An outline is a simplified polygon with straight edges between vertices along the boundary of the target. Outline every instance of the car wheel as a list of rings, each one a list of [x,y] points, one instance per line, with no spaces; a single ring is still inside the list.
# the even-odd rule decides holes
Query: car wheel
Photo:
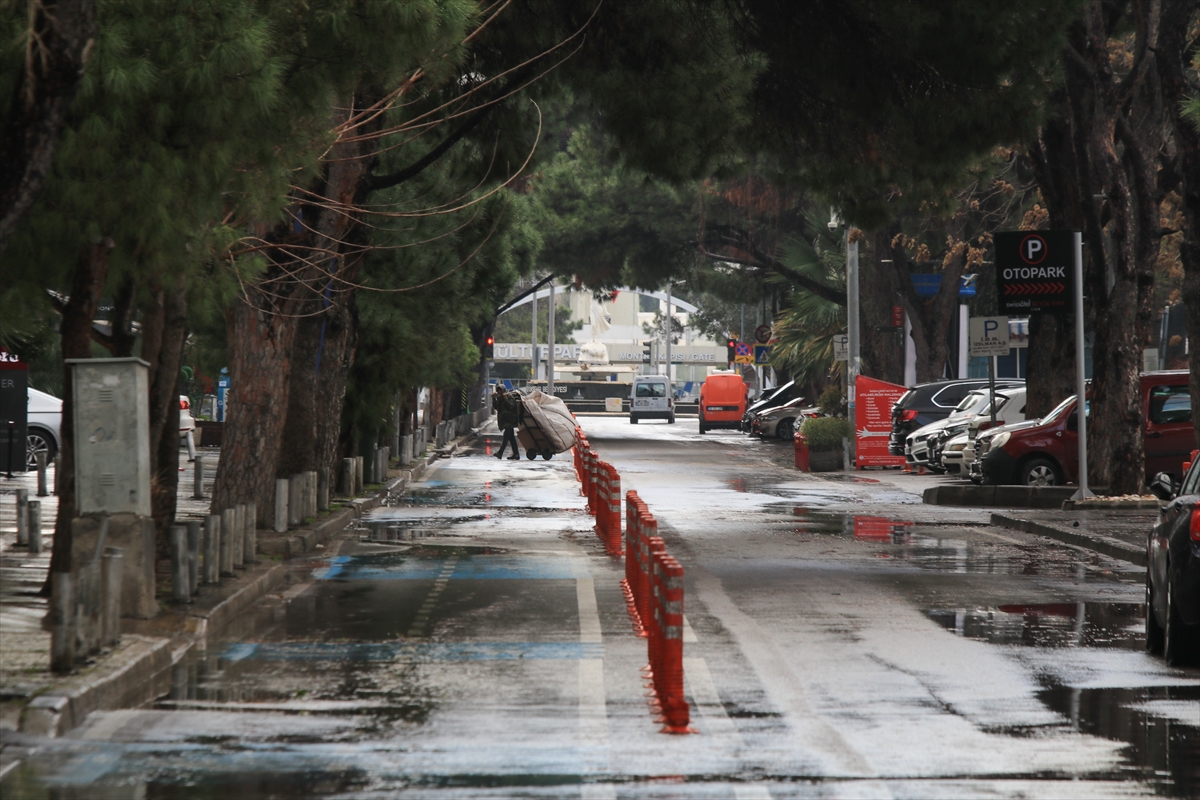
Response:
[[[630,424],[638,424],[639,420],[636,416],[631,415],[630,418]]]
[[[1158,622],[1154,607],[1152,586],[1150,576],[1150,569],[1148,565],[1145,586],[1145,611],[1146,615],[1145,626],[1145,638],[1146,648],[1149,653],[1156,655],[1163,653],[1164,639],[1164,629]]]
[[[782,419],[776,427],[776,436],[782,440],[789,440],[793,438],[794,434],[794,419]]]
[[[705,423],[703,416],[699,417],[699,434],[703,435],[707,433],[708,429]]]
[[[1034,458],[1024,464],[1020,471],[1019,484],[1027,486],[1035,487],[1050,486],[1058,486],[1063,484],[1063,480],[1056,463],[1046,458]]]
[[[1189,641],[1187,628],[1180,615],[1175,596],[1170,566],[1168,563],[1167,572],[1165,610],[1166,624],[1163,631],[1163,654],[1168,666],[1186,666],[1192,663],[1195,654],[1194,643]]]
[[[28,429],[27,435],[26,462],[27,470],[37,470],[37,454],[43,451],[46,455],[46,462],[49,466],[56,453],[55,443],[50,435],[39,429]]]
[[[675,418],[674,414],[671,414],[668,418],[668,424],[675,424]]]

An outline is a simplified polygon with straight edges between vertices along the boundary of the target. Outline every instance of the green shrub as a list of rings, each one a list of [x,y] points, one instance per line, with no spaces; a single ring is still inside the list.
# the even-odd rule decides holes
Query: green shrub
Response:
[[[849,438],[853,434],[849,419],[835,417],[818,417],[805,420],[802,427],[802,433],[807,438],[810,450],[841,450],[843,437]]]

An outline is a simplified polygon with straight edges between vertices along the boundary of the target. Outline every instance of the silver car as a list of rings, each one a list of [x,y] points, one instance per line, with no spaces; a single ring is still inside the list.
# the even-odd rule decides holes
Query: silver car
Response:
[[[28,470],[36,470],[38,453],[45,453],[47,463],[51,462],[61,447],[62,400],[44,392],[31,388],[27,388],[27,432],[26,465]]]

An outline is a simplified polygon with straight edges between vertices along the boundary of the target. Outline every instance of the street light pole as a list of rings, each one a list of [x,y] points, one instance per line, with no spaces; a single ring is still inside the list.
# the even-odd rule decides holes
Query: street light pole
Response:
[[[852,432],[849,444],[849,450],[851,458],[851,468],[857,468],[856,439],[856,380],[860,371],[859,269],[858,246],[857,241],[851,241],[849,223],[846,227],[847,263],[846,273],[847,281],[847,306],[848,346],[849,350],[847,366],[847,409]]]
[[[547,392],[552,396],[554,395],[555,335],[555,289],[554,282],[552,279],[549,283],[548,316],[548,342],[547,365]]]
[[[671,349],[673,329],[673,321],[671,309],[672,301],[672,288],[671,281],[668,279],[666,294],[666,342],[665,346],[666,354],[666,366],[667,388],[668,397],[672,397],[671,364]]]

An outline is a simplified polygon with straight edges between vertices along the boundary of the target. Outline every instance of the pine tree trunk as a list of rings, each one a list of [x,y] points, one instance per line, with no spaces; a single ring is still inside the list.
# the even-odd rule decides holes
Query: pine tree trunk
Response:
[[[1031,314],[1028,346],[1026,419],[1043,416],[1076,391],[1074,316],[1072,312],[1061,314]],[[1083,209],[1093,206],[1091,198],[1083,198],[1078,161],[1071,134],[1071,119],[1056,116],[1047,121],[1030,151],[1039,188],[1049,216],[1049,230],[1086,230]],[[1069,106],[1064,88],[1052,97],[1051,106],[1061,108]],[[1094,258],[1090,248],[1084,248],[1085,274],[1092,274],[1089,265]]]
[[[248,502],[257,502],[259,525],[267,524],[273,514],[275,483],[288,404],[288,376],[296,319],[285,311],[277,311],[252,287],[249,298],[268,307],[260,308],[248,302],[237,302],[225,312],[229,342],[238,344],[230,348],[230,372],[232,395],[227,413],[222,451],[215,480],[212,507],[214,512]]]
[[[70,296],[62,309],[60,329],[63,360],[90,358],[93,322],[105,284],[109,266],[109,255],[113,246],[112,240],[107,239],[83,249],[76,264]],[[64,362],[63,399],[60,433],[61,446],[58,470],[58,508],[50,569],[50,574],[71,570],[71,521],[76,515],[77,504],[74,477],[74,420],[72,367]],[[49,593],[49,576],[42,592]]]
[[[1190,41],[1187,35],[1197,16],[1197,4],[1192,0],[1167,0],[1163,5],[1163,14],[1156,63],[1163,91],[1163,105],[1173,111],[1168,115],[1175,144],[1176,161],[1173,171],[1183,213],[1182,238],[1180,245],[1180,259],[1184,269],[1183,299],[1188,340],[1189,361],[1200,345],[1200,132],[1179,113],[1181,103],[1194,92],[1186,77],[1187,70],[1191,69]],[[1188,376],[1192,409],[1200,409],[1200,369],[1191,368]],[[1192,413],[1194,432],[1193,448],[1200,447],[1200,413]]]
[[[187,330],[186,293],[181,286],[155,288],[151,291],[151,300],[143,315],[142,357],[149,363],[149,435],[151,454],[151,503],[159,552],[165,555],[168,543],[168,532],[175,519],[178,483],[179,439],[179,381]]]

